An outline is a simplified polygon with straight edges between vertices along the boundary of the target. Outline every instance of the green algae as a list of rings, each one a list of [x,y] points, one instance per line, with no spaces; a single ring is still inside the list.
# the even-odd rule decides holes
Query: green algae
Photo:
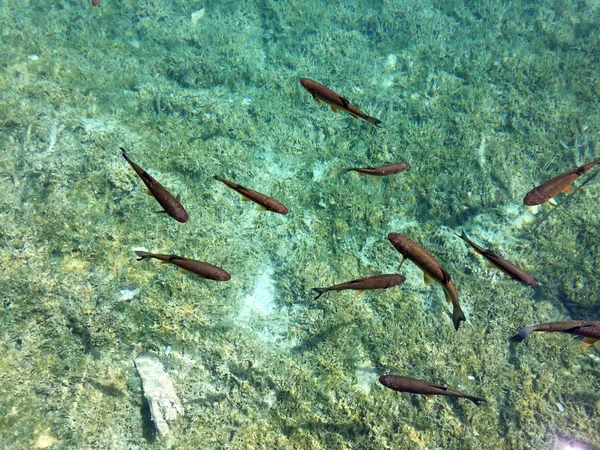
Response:
[[[532,185],[598,156],[598,6],[593,2],[506,3],[486,2],[382,2],[315,4],[312,8],[289,2],[207,2],[205,15],[196,26],[189,19],[194,9],[185,2],[102,2],[99,8],[75,2],[0,3],[0,157],[2,262],[0,326],[0,447],[29,448],[45,435],[57,439],[57,448],[481,448],[550,448],[560,439],[578,439],[599,446],[598,352],[564,335],[537,335],[516,346],[506,341],[519,327],[562,318],[597,318],[599,183],[591,183],[540,226],[520,201]],[[408,261],[402,267],[407,283],[378,295],[333,292],[315,302],[310,288],[396,270],[401,259],[385,238],[389,231],[406,233],[438,258],[454,278],[468,321],[455,333],[439,286],[423,287],[420,271]],[[153,431],[133,363],[137,344],[160,353],[186,411],[163,442]],[[376,376],[390,371],[427,379],[488,399],[481,408],[455,399],[404,398],[377,385]],[[542,283],[536,291],[500,278],[453,235],[463,229],[529,270]],[[133,247],[203,259],[233,273],[227,284],[196,280],[159,264],[135,261]],[[184,226],[152,212],[159,208],[118,153],[125,146],[133,159],[180,198],[191,215]],[[297,82],[303,75],[324,83],[384,122],[383,131],[318,106]],[[211,179],[216,173],[280,199],[291,211],[287,218],[259,212]],[[407,160],[411,170],[380,182],[339,172],[350,165],[375,165]],[[252,308],[246,321],[241,314],[265,272],[275,284],[271,316]],[[126,301],[120,290],[138,290]]]

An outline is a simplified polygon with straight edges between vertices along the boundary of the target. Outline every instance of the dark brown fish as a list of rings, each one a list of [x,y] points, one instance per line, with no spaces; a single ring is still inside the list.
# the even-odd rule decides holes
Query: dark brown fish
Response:
[[[313,291],[318,293],[316,300],[324,293],[329,291],[352,290],[356,290],[360,293],[365,290],[380,289],[385,289],[393,287],[403,283],[406,280],[404,276],[397,274],[383,274],[350,281],[325,288],[313,288]]]
[[[311,94],[317,103],[322,101],[330,106],[335,114],[340,110],[344,111],[349,114],[354,118],[360,118],[380,128],[381,120],[369,116],[353,105],[346,99],[325,86],[313,80],[306,78],[301,78],[300,82],[305,89]]]
[[[445,295],[447,301],[453,303],[453,323],[456,330],[459,330],[460,322],[466,320],[465,316],[460,306],[457,293],[456,288],[450,276],[437,260],[424,249],[409,238],[399,233],[389,233],[388,238],[392,244],[403,256],[402,264],[408,258],[424,272],[425,282],[428,285],[431,278],[443,287]]]
[[[539,205],[549,200],[563,191],[569,192],[571,190],[570,185],[582,175],[589,171],[596,165],[600,163],[600,159],[595,160],[595,161],[585,164],[555,177],[536,187],[528,193],[526,195],[523,200],[523,203],[528,206],[532,206]]]
[[[359,175],[383,176],[387,176],[396,174],[404,171],[410,168],[410,165],[407,163],[398,163],[394,164],[388,165],[372,168],[374,167],[359,168],[353,167],[344,169],[345,172],[354,171],[359,173]]]
[[[179,201],[179,196],[175,197],[143,169],[128,158],[125,149],[121,147],[122,155],[135,171],[145,184],[149,192],[158,202],[164,209],[164,211],[158,211],[158,213],[166,213],[179,222],[184,223],[188,221],[188,213]]]
[[[428,395],[441,395],[468,399],[478,406],[480,403],[485,402],[485,399],[472,396],[456,391],[447,388],[443,386],[426,381],[409,377],[396,375],[384,375],[379,378],[379,382],[383,385],[391,389],[404,393],[408,393]]]
[[[223,183],[232,189],[238,192],[246,199],[256,203],[267,210],[284,215],[288,214],[289,211],[285,205],[271,197],[240,185],[215,175],[213,178]]]
[[[139,256],[138,260],[152,258],[160,260],[164,264],[169,263],[179,267],[182,271],[191,273],[200,278],[209,279],[219,281],[229,281],[231,278],[230,274],[224,270],[218,267],[208,263],[187,258],[171,254],[155,254],[143,251],[136,250],[135,253]]]
[[[584,337],[583,346],[586,347],[600,339],[600,321],[594,321],[570,320],[570,321],[553,322],[535,325],[520,329],[517,335],[510,338],[511,341],[516,342],[520,342],[527,338],[531,332],[543,331],[546,332],[560,332],[567,333]]]
[[[490,251],[478,245],[471,241],[463,230],[461,235],[455,234],[474,249],[478,253],[488,260],[490,264],[505,273],[511,278],[529,286],[535,287],[537,283],[533,277],[523,270]]]

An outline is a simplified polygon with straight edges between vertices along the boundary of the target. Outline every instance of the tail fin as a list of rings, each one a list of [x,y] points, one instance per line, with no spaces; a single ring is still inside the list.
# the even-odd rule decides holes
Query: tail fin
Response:
[[[514,336],[509,339],[512,342],[520,342],[527,338],[532,331],[532,330],[531,326],[527,328],[523,328],[518,331],[517,335]]]
[[[476,405],[478,406],[482,403],[487,401],[485,399],[472,396],[470,396],[466,397]]]
[[[148,252],[137,250],[135,250],[136,255],[140,257],[137,260],[139,261],[153,257],[153,254]]]
[[[373,117],[367,117],[367,121],[375,126],[379,128],[381,128],[381,124],[380,126],[381,122],[382,124],[381,120],[378,119]]]
[[[313,291],[317,292],[318,294],[315,298],[314,300],[316,300],[322,295],[326,292],[326,288],[313,288]]]
[[[457,329],[458,331],[461,322],[466,320],[466,318],[462,310],[459,305],[454,305],[453,314],[453,323],[456,331]]]

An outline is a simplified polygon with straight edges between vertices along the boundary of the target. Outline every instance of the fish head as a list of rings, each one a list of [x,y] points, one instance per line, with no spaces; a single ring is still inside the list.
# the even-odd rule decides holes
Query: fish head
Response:
[[[389,233],[388,238],[394,247],[404,256],[408,253],[407,250],[410,245],[412,241],[405,236],[399,233]]]
[[[177,208],[173,213],[172,217],[176,220],[181,223],[183,223],[187,222],[189,218],[188,214],[186,210],[182,208]]]

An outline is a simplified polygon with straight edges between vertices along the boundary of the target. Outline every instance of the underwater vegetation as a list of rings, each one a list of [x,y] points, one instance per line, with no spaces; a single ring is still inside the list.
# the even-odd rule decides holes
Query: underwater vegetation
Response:
[[[194,5],[182,1],[23,2],[0,2],[0,243],[0,448],[315,448],[465,448],[558,448],[569,441],[587,449],[600,446],[600,358],[597,350],[564,333],[533,333],[519,345],[508,340],[525,327],[575,320],[591,322],[599,318],[600,183],[593,168],[573,182],[574,193],[553,196],[558,208],[544,202],[534,214],[522,201],[529,190],[599,158],[600,7],[596,1],[503,2],[435,1],[337,2],[213,1]],[[155,429],[134,360],[141,350],[157,355],[184,410],[163,438]],[[451,277],[466,319],[454,324],[443,294],[448,280],[440,277],[442,288],[424,286],[422,269],[402,258],[385,237],[399,232],[426,250]],[[409,401],[377,381],[390,373],[486,400],[478,406],[459,397],[411,395]],[[224,268],[231,279],[223,284],[136,259],[136,251]],[[405,280],[393,289],[329,292],[315,301],[311,289],[398,271]],[[523,284],[492,268],[458,237],[464,229],[472,241],[533,276],[536,286]],[[170,195],[167,205],[185,208],[186,220],[154,212],[161,208],[120,152],[120,147]],[[216,175],[241,183],[286,206],[287,215],[262,211],[212,178]],[[379,180],[343,173],[348,168],[379,168],[403,162],[411,169]],[[298,80],[308,77],[327,89],[312,95],[335,107],[323,92],[340,93],[339,115],[316,103]]]

